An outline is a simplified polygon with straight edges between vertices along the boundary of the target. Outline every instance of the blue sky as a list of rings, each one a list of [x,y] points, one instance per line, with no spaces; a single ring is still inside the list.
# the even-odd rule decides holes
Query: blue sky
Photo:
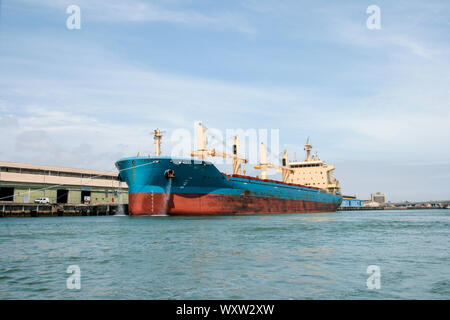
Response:
[[[322,159],[337,165],[335,175],[341,182],[344,192],[368,199],[370,192],[387,192],[389,201],[444,199],[450,198],[450,58],[450,3],[446,1],[220,1],[190,0],[128,1],[2,0],[1,4],[0,39],[0,160],[16,161],[97,169],[114,170],[113,163],[123,156],[152,153],[154,149],[151,131],[157,127],[167,130],[162,151],[171,149],[170,133],[179,128],[192,129],[194,121],[201,120],[208,126],[224,130],[228,128],[280,129],[280,147],[301,158],[306,137],[310,136]],[[66,29],[67,5],[76,4],[81,8],[81,30]],[[381,8],[381,30],[368,30],[366,8],[373,3]]]

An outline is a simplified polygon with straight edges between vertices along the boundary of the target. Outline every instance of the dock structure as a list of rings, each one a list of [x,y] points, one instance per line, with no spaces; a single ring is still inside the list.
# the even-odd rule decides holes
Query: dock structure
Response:
[[[408,202],[384,203],[377,206],[342,206],[338,208],[338,211],[355,211],[378,210],[402,210],[425,209],[450,209],[450,200],[439,200],[435,201],[430,201]]]
[[[126,204],[87,205],[83,205],[79,204],[75,205],[65,204],[66,205],[48,204],[42,204],[10,203],[0,202],[0,217],[41,217],[74,216],[110,216],[119,214],[124,215],[128,215],[128,205]]]
[[[71,168],[0,161],[0,202],[5,201],[11,203],[24,203],[33,204],[37,199],[46,198],[45,202],[56,204],[86,204],[90,205],[107,204],[128,203],[128,187],[125,183],[120,181],[118,172],[114,172]]]
[[[429,201],[422,201],[410,202],[406,201],[404,202],[388,203],[386,207],[395,208],[418,209],[440,209],[444,208],[449,209],[450,207],[450,200],[431,200]]]

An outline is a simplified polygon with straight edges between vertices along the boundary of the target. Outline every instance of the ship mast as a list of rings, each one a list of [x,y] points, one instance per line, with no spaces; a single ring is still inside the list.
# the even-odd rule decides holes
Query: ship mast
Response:
[[[312,149],[312,145],[310,143],[310,137],[308,137],[306,143],[304,147],[304,149],[306,152],[306,161],[310,161],[311,159],[311,158],[310,154]]]
[[[161,139],[163,135],[163,131],[162,133],[159,129],[155,129],[157,130],[154,130],[154,138],[156,146],[155,156],[160,156],[161,154]]]

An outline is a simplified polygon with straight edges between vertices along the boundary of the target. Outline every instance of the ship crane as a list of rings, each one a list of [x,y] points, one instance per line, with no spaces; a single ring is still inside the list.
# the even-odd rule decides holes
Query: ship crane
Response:
[[[248,159],[241,157],[240,150],[240,143],[239,136],[234,136],[233,147],[233,153],[231,154],[226,153],[207,146],[206,128],[200,122],[198,126],[197,143],[197,151],[191,152],[191,156],[199,158],[203,160],[210,156],[214,157],[231,158],[233,159],[233,174],[241,174],[242,163],[248,163]]]
[[[268,169],[271,168],[277,169],[277,170],[282,172],[282,178],[283,182],[288,182],[289,174],[294,172],[294,170],[287,166],[288,160],[288,155],[287,151],[284,152],[282,158],[282,165],[276,165],[272,163],[268,162],[267,149],[263,142],[260,145],[260,163],[254,166],[255,169],[261,170],[261,179],[268,179]]]

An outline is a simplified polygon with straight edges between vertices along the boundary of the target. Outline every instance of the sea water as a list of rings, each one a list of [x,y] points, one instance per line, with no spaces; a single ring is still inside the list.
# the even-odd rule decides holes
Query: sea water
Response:
[[[450,210],[386,210],[304,214],[198,217],[140,217],[118,216],[26,218],[0,218],[0,299],[450,299]],[[75,275],[79,277],[79,290],[69,285]],[[73,273],[74,267],[79,269],[79,274]]]

